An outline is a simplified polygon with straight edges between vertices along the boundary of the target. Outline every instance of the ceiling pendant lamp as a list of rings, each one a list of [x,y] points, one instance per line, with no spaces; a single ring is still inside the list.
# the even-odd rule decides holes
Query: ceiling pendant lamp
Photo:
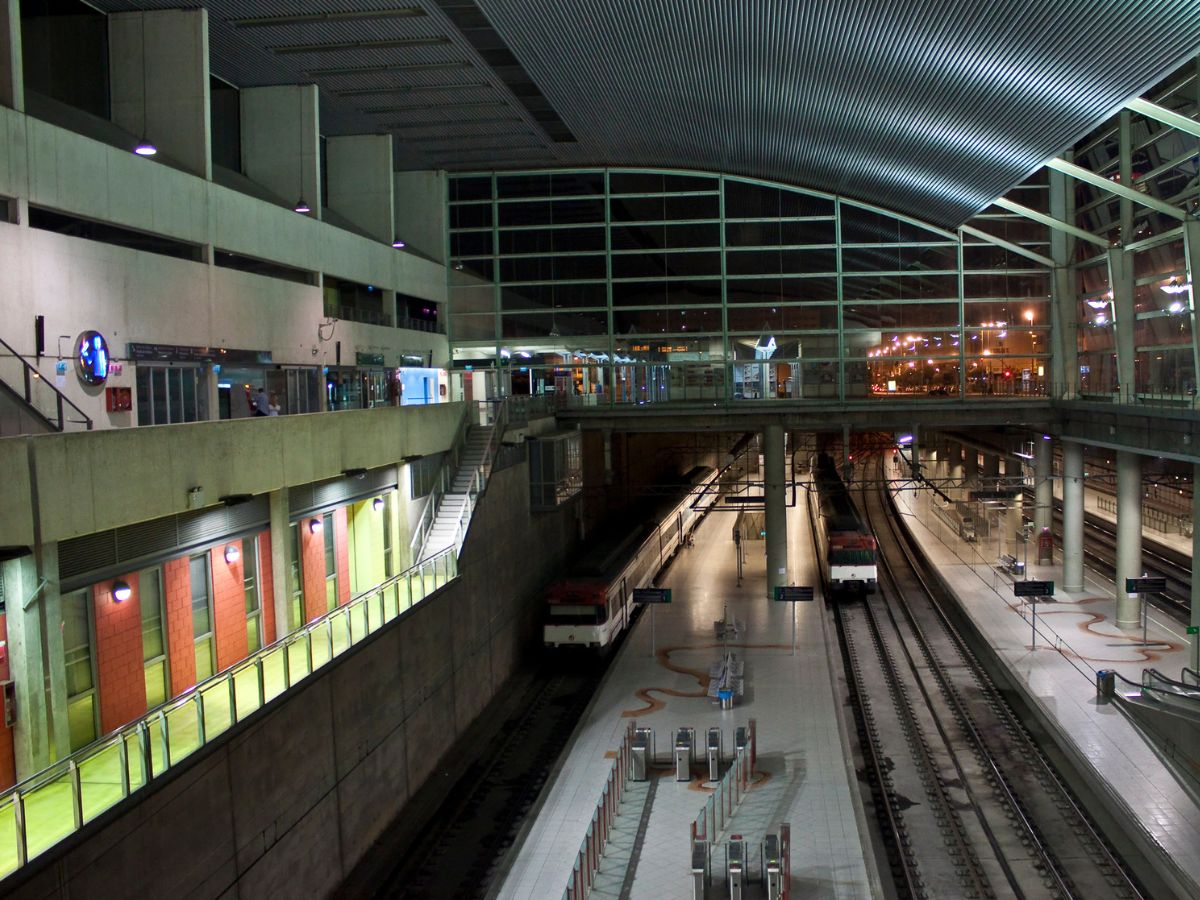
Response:
[[[398,236],[392,240],[391,246],[396,249],[402,249],[406,247],[406,242]]]
[[[143,116],[142,135],[133,152],[137,155],[144,157],[151,157],[157,154],[157,147],[147,138],[147,117],[148,101],[146,93],[147,89],[145,39],[145,14],[143,11],[140,26],[141,48],[142,86]]]
[[[297,201],[293,208],[296,213],[303,214],[307,214],[311,212],[311,208],[302,196]]]
[[[298,153],[297,162],[299,187],[300,185],[299,197],[293,207],[294,212],[305,215],[311,213],[311,208],[303,196],[304,176],[303,148],[304,144],[303,134],[304,108],[304,99],[302,89],[298,89]]]

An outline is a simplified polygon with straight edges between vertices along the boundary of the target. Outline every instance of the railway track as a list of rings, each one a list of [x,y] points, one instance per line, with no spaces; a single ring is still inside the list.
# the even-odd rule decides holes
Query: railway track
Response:
[[[833,607],[861,738],[875,808],[898,897],[1142,897],[1140,889],[1091,823],[945,616],[920,562],[886,508],[880,492],[862,495],[865,516],[880,543],[879,594],[865,602]]]
[[[414,840],[377,848],[378,855],[370,871],[360,872],[353,884],[344,885],[338,898],[472,898],[486,895],[503,856],[509,850],[611,659],[575,654],[568,665],[553,656],[530,680],[513,712],[479,740],[480,751]]]

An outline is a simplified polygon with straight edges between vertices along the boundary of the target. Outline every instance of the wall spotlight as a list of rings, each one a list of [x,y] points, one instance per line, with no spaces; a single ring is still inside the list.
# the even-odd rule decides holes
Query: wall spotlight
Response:
[[[135,147],[133,152],[139,156],[150,157],[156,155],[157,149],[155,145],[147,139],[144,136]]]
[[[237,544],[229,544],[224,549],[224,558],[227,563],[232,564],[236,563],[240,558],[241,553],[240,548]]]
[[[311,208],[301,195],[293,208],[294,212],[301,214],[308,214],[311,212]]]
[[[396,249],[404,249],[406,246],[406,242],[398,236],[392,240],[391,246]]]
[[[132,595],[132,589],[128,582],[119,579],[113,582],[111,593],[114,603],[120,603],[126,601]]]
[[[384,499],[381,497],[377,497],[373,500],[372,505],[374,511],[378,512],[382,511],[385,505]]]
[[[321,518],[313,518],[308,522],[310,533],[314,534],[322,532],[323,524]]]

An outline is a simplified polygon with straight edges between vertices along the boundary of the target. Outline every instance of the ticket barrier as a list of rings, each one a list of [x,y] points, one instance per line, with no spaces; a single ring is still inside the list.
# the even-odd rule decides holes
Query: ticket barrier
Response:
[[[695,729],[691,727],[682,727],[677,730],[674,745],[675,776],[677,781],[691,781],[691,766],[693,751],[695,744]]]
[[[735,730],[735,753],[744,749],[749,746],[749,729],[745,726],[738,726]]]
[[[696,900],[704,900],[709,876],[709,858],[707,841],[697,840],[692,845],[691,873],[690,877],[692,888],[692,897]]]
[[[653,730],[648,728],[637,728],[634,732],[631,744],[631,771],[630,776],[632,781],[644,781],[648,779],[649,770],[653,757]]]
[[[766,886],[768,900],[781,900],[784,896],[784,877],[782,861],[780,850],[780,839],[778,834],[766,834],[763,848],[764,857],[763,866],[765,874]]]
[[[720,766],[722,735],[719,727],[710,727],[708,731],[707,744],[708,782],[716,782],[720,781]]]
[[[734,834],[727,845],[727,875],[730,900],[742,900],[743,896],[744,884],[746,880],[746,852],[745,842],[741,835]]]

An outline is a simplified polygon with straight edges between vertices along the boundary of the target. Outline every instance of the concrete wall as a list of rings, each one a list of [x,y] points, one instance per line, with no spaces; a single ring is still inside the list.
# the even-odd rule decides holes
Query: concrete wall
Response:
[[[334,365],[339,341],[342,360],[354,360],[356,353],[382,353],[388,365],[397,365],[401,353],[431,354],[436,366],[448,360],[445,336],[342,321],[319,335],[317,325],[325,320],[321,288],[77,238],[0,222],[0,336],[28,359],[34,357],[34,315],[44,314],[48,354],[39,363],[42,374],[53,384],[59,334],[74,337],[89,328],[105,334],[114,360],[123,360],[129,341],[271,351],[275,364],[311,366]],[[445,268],[413,254],[395,251],[388,242],[372,240],[0,106],[0,196],[19,199],[23,223],[27,223],[26,203],[199,245],[208,259],[216,249],[444,303],[446,298]],[[84,388],[72,372],[62,390],[102,427],[132,425],[131,413],[105,413],[101,390]],[[136,372],[129,364],[111,385],[132,386]]]
[[[494,474],[472,524],[457,581],[318,673],[292,694],[278,700],[163,777],[152,789],[136,795],[0,886],[12,898],[184,896],[202,898],[327,896],[429,776],[440,758],[498,690],[518,662],[521,648],[535,640],[541,587],[568,550],[574,510],[529,517],[527,466],[516,466]]]
[[[0,505],[14,513],[0,517],[0,547],[33,545],[33,471],[36,475],[37,513],[43,542],[57,541],[187,510],[189,487],[201,486],[206,504],[216,503],[221,496],[262,493],[339,476],[347,469],[382,467],[409,455],[426,455],[447,450],[456,433],[464,410],[460,404],[436,404],[141,428],[8,438],[0,442]]]

